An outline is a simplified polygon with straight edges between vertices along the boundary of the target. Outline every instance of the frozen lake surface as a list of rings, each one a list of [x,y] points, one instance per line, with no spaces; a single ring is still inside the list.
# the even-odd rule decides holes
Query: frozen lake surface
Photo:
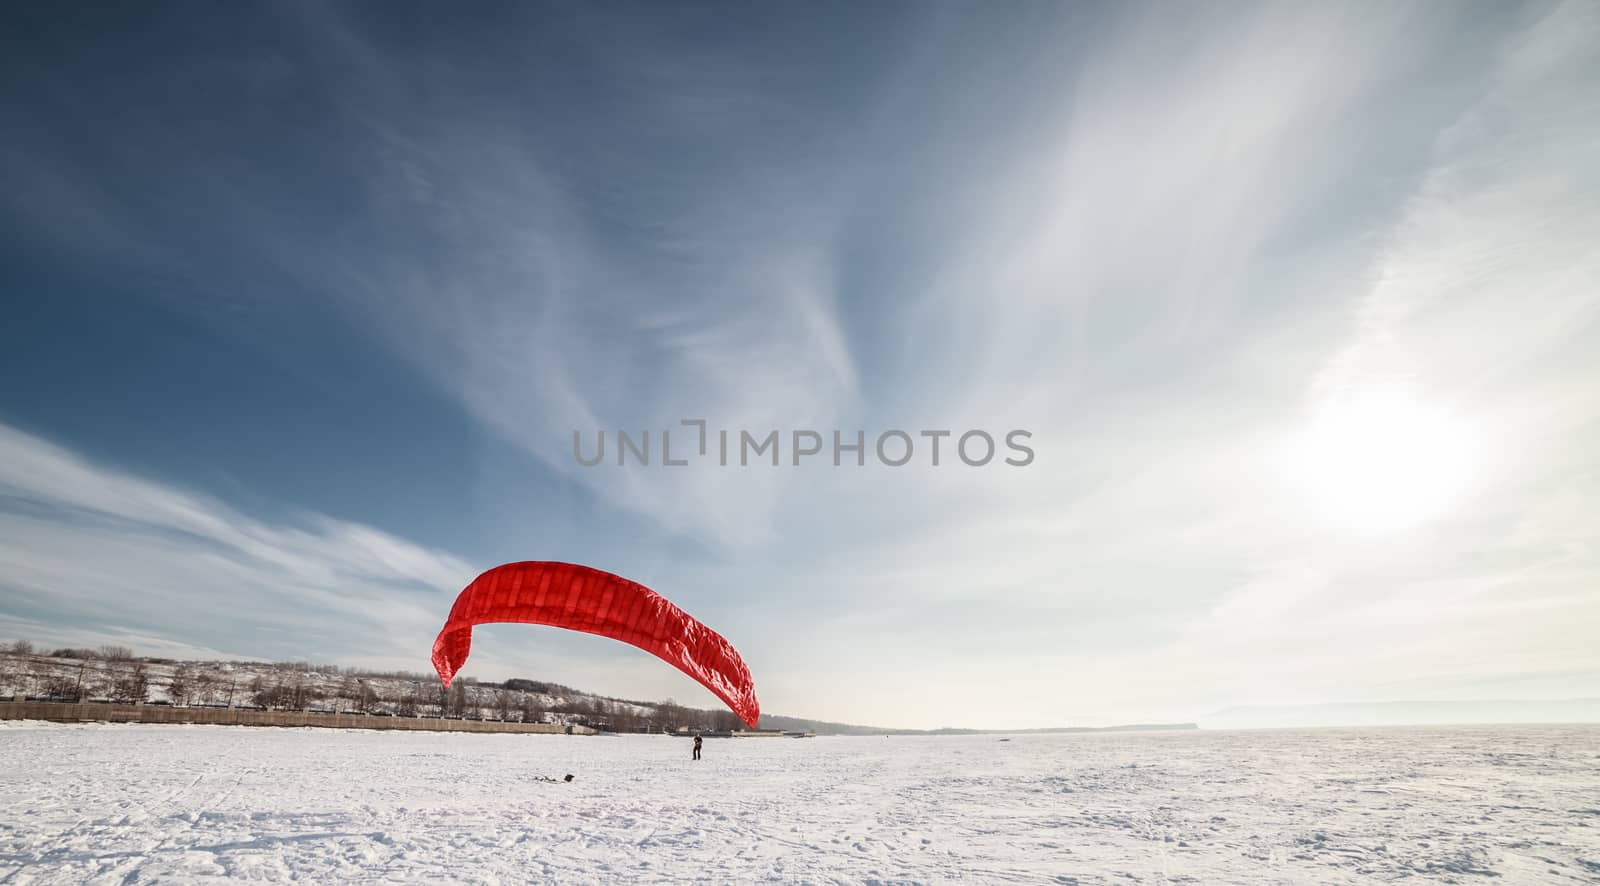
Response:
[[[1098,734],[1021,736],[707,740],[704,761],[691,763],[689,741],[675,738],[444,734],[194,726],[0,724],[0,884],[198,882],[220,879],[462,883],[670,881],[840,883],[1036,882],[1049,883],[1553,883],[1600,882],[1600,727],[1513,727]],[[571,772],[571,784],[540,781]]]

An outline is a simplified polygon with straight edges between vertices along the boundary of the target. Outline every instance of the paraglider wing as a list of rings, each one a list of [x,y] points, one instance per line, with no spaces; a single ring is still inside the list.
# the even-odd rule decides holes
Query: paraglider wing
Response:
[[[470,654],[472,626],[488,623],[522,623],[547,625],[613,638],[644,650],[677,667],[721,699],[750,728],[756,728],[760,711],[749,669],[736,649],[727,640],[649,588],[607,572],[571,563],[530,561],[501,565],[482,574],[461,592],[433,646],[432,662],[447,688]]]

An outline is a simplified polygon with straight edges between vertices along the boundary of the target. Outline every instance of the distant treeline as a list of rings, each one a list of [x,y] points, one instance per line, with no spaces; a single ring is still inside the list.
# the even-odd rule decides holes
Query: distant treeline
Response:
[[[598,696],[555,683],[517,678],[498,683],[460,678],[447,691],[435,674],[403,671],[379,671],[300,662],[185,661],[137,655],[128,647],[64,648],[38,653],[29,641],[17,641],[0,648],[0,697],[42,700],[243,707],[281,711],[318,711],[396,716],[584,725],[601,731],[656,732],[684,729],[713,731],[742,728],[732,711],[688,708],[669,700],[650,703]]]

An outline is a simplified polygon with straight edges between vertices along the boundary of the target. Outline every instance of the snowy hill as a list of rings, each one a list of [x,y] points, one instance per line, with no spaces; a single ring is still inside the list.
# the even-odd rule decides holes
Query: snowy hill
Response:
[[[246,661],[185,661],[137,656],[125,648],[63,649],[41,654],[22,644],[0,654],[0,697],[234,707],[403,716],[446,717],[587,725],[618,731],[636,732],[669,729],[727,729],[738,725],[731,712],[690,709],[664,702],[653,704],[603,697],[556,684],[516,679],[500,683],[480,683],[470,678],[457,679],[446,692],[434,674],[396,672],[380,673],[324,665]]]

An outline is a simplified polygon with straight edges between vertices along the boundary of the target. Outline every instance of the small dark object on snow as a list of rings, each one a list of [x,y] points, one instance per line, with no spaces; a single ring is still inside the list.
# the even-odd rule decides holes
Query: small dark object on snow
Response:
[[[571,782],[574,778],[573,774],[568,774],[562,779],[558,779],[548,776],[541,775],[533,776],[531,780],[543,782],[554,783]]]

